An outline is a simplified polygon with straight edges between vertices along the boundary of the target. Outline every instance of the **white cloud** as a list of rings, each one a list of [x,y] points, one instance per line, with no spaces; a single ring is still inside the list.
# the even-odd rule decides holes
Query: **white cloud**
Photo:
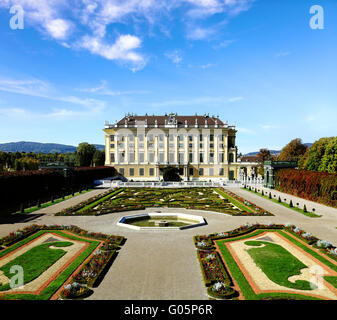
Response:
[[[77,45],[82,48],[88,49],[91,53],[99,55],[107,59],[112,60],[116,60],[125,62],[130,63],[133,71],[136,71],[141,69],[145,66],[146,62],[145,58],[136,52],[134,51],[141,46],[141,41],[138,37],[130,35],[121,35],[113,44],[109,44],[105,43],[102,39],[98,37],[88,36],[84,36],[81,40]]]
[[[19,94],[25,95],[57,101],[69,103],[81,106],[93,110],[97,110],[105,108],[105,101],[87,98],[83,98],[74,96],[70,96],[59,94],[55,88],[50,84],[44,81],[37,79],[27,79],[23,80],[11,79],[0,78],[0,91],[2,91]]]
[[[233,98],[229,98],[228,101],[232,103],[238,101],[244,100],[244,97],[231,97]]]
[[[1,0],[0,7],[8,9],[15,4],[24,7],[25,28],[32,26],[44,34],[57,41],[63,46],[72,49],[81,48],[109,60],[132,63],[131,70],[136,71],[143,68],[146,64],[146,60],[143,54],[134,51],[141,47],[140,33],[147,25],[151,31],[155,27],[167,36],[171,33],[167,26],[167,21],[178,20],[187,26],[186,37],[191,40],[209,40],[220,28],[220,24],[202,27],[198,21],[216,14],[223,14],[222,20],[224,21],[250,8],[254,0],[78,0],[74,1],[62,0]],[[120,35],[113,44],[107,34],[107,28],[121,24],[133,27],[135,31]],[[119,31],[114,29],[115,35]]]
[[[189,26],[186,35],[188,39],[195,40],[207,40],[216,33],[216,29],[215,27],[211,27],[205,28],[193,26]]]
[[[60,39],[61,40],[67,38],[68,33],[71,27],[71,25],[68,21],[61,19],[55,19],[45,24],[46,29],[51,36],[56,39]]]
[[[175,50],[172,52],[165,53],[165,56],[169,59],[175,64],[180,64],[182,61],[182,57],[180,52],[178,51],[180,50]]]

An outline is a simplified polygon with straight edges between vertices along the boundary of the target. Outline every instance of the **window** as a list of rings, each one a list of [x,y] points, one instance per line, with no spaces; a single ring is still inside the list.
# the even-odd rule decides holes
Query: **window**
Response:
[[[149,174],[150,176],[154,176],[154,168],[149,168]]]
[[[184,161],[184,153],[179,153],[179,163],[183,163]]]
[[[209,160],[212,164],[214,161],[214,153],[210,153],[209,158]]]
[[[191,142],[189,145],[189,148],[192,148],[193,146],[193,144]]]
[[[112,153],[110,155],[110,162],[114,163],[115,161],[115,155],[116,154]]]
[[[209,168],[209,176],[213,176],[214,174],[214,168]]]
[[[201,142],[199,145],[200,150],[201,149],[203,148],[203,144]]]
[[[149,143],[148,147],[151,148],[155,147],[154,146],[154,143]]]
[[[149,161],[150,163],[154,163],[154,153],[152,152],[150,153],[149,154]]]
[[[134,162],[135,160],[134,152],[130,152],[132,153],[129,153],[129,162]]]
[[[203,176],[204,174],[204,169],[203,168],[199,168],[199,176]]]
[[[151,141],[153,141],[153,134],[149,134],[148,136],[148,140]]]
[[[189,141],[192,142],[193,142],[193,136],[189,136]]]
[[[214,148],[214,144],[212,143],[210,143],[210,148]]]
[[[124,152],[120,152],[119,155],[119,162],[123,163],[125,160],[125,153]]]
[[[124,168],[120,168],[119,171],[120,175],[124,176]]]
[[[170,134],[169,137],[169,141],[173,142],[174,138],[174,135]]]
[[[200,153],[199,156],[199,162],[202,163],[204,162],[203,155],[203,153]]]
[[[203,135],[201,133],[199,136],[199,140],[202,141],[203,139]]]
[[[134,141],[134,135],[133,134],[129,134],[128,137],[129,141],[132,142]]]
[[[233,153],[230,153],[229,156],[229,162],[234,162],[234,157]]]
[[[189,175],[192,176],[193,176],[194,172],[193,168],[189,168]]]
[[[189,153],[189,162],[192,163],[193,161],[193,153]]]
[[[138,140],[139,142],[143,142],[144,140],[144,135],[143,134],[139,134],[138,136]]]
[[[178,171],[179,175],[183,175],[184,173],[184,169],[183,168],[179,168]]]
[[[139,162],[142,162],[140,163],[144,162],[144,153],[139,153]]]
[[[159,143],[159,149],[164,149],[164,144],[163,143]]]
[[[110,148],[114,149],[115,148],[115,144],[111,144],[110,147]]]
[[[159,141],[162,142],[164,141],[164,135],[163,134],[159,134]]]
[[[219,153],[219,162],[222,163],[224,162],[224,153]]]
[[[115,141],[115,136],[114,135],[110,135],[110,141],[113,142]]]
[[[179,143],[179,148],[183,149],[184,147],[184,143]]]
[[[165,153],[161,152],[159,154],[159,161],[160,163],[164,163],[164,154]]]
[[[210,141],[214,141],[214,134],[210,134]]]
[[[140,168],[139,170],[139,174],[140,176],[144,176],[144,168]]]
[[[129,176],[134,176],[134,168],[130,168],[129,171]]]
[[[169,162],[172,163],[174,162],[174,153],[169,153]]]
[[[219,175],[222,176],[224,175],[224,169],[223,168],[219,168]]]

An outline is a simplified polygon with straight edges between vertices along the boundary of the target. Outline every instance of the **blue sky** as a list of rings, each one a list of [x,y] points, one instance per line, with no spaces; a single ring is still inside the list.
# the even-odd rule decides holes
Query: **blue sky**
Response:
[[[181,115],[209,113],[238,126],[237,142],[240,152],[245,153],[263,148],[280,149],[293,138],[302,138],[303,142],[312,142],[324,136],[335,136],[337,117],[337,1],[332,0],[95,0],[2,0],[0,6],[0,142],[25,141],[53,142],[75,145],[83,141],[104,144],[103,128],[105,119],[114,122],[128,112],[140,114],[162,114],[168,112],[176,112]],[[311,5],[320,5],[324,10],[324,29],[312,29],[308,23],[313,15],[309,12]],[[10,7],[20,5],[24,11],[24,29],[10,29]]]

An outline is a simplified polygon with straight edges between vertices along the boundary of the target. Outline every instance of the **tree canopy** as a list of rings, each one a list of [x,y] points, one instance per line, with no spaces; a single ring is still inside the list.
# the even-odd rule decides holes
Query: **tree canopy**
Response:
[[[300,138],[296,138],[291,141],[281,150],[280,155],[279,155],[277,160],[282,161],[298,161],[300,157],[304,155],[307,150],[307,146],[303,144],[301,139]]]

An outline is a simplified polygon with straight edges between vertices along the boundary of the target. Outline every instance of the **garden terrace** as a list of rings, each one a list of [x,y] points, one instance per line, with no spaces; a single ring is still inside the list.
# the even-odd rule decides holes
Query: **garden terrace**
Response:
[[[88,295],[92,290],[88,289],[98,283],[113,260],[125,239],[120,236],[112,236],[99,233],[89,232],[75,226],[41,225],[33,225],[12,233],[0,240],[0,299],[41,300],[58,299],[61,293],[63,298],[80,298]],[[12,266],[21,266],[23,271],[23,284],[21,288],[11,286],[11,270]]]
[[[166,207],[213,211],[226,214],[241,216],[270,215],[272,214],[239,197],[232,193],[219,188],[173,188],[167,189],[145,188],[121,188],[112,192],[110,191],[94,199],[90,199],[86,202],[60,212],[59,215],[98,215],[108,213],[135,210],[139,210],[151,207]]]
[[[256,300],[266,299],[291,300],[314,299],[337,300],[337,249],[328,242],[317,238],[310,234],[292,225],[254,225],[246,224],[234,230],[226,232],[194,237],[195,246],[199,249],[198,255],[204,278],[209,293],[221,298],[220,289],[225,290],[222,294],[222,298],[232,297],[233,291],[239,291],[239,299]],[[221,264],[216,254],[220,257],[225,264]]]

